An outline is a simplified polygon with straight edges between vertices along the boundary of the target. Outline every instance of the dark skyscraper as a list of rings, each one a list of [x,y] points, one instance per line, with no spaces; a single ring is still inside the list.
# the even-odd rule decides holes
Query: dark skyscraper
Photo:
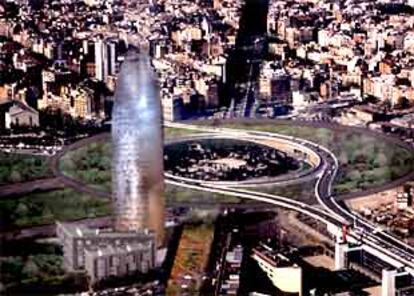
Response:
[[[121,68],[117,84],[112,120],[113,163],[112,167],[113,197],[115,216],[115,227],[117,231],[124,231],[149,229],[155,231],[158,243],[162,242],[164,227],[164,199],[163,195],[164,189],[163,164],[163,134],[162,129],[161,106],[157,84],[148,56],[130,50]]]

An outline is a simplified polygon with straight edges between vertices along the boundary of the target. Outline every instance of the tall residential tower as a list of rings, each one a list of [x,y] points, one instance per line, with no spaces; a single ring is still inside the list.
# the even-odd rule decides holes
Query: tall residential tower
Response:
[[[149,229],[155,232],[158,245],[162,243],[164,232],[164,199],[163,195],[164,189],[163,164],[163,137],[160,99],[158,86],[148,56],[131,50],[126,57],[119,76],[115,93],[115,100],[112,118],[113,159],[112,164],[113,200],[115,215],[115,231],[128,231]]]

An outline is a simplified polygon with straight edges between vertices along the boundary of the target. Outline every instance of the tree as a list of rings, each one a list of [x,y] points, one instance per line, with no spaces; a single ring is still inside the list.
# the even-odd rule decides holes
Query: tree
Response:
[[[11,173],[9,178],[12,183],[16,183],[21,182],[22,178],[20,173],[17,171],[13,170]]]
[[[32,278],[36,276],[38,274],[39,270],[38,266],[36,264],[30,256],[24,267],[22,271],[23,274],[26,275],[27,278]]]
[[[19,217],[23,217],[27,215],[29,211],[29,210],[27,206],[27,205],[22,202],[20,202],[17,206],[15,212]]]
[[[405,97],[400,97],[398,100],[398,101],[395,107],[397,109],[405,109],[410,107],[410,103],[408,99]]]
[[[388,159],[386,155],[384,154],[386,153],[379,153],[376,159],[377,159],[377,160],[379,167],[383,167],[387,165],[388,163]]]

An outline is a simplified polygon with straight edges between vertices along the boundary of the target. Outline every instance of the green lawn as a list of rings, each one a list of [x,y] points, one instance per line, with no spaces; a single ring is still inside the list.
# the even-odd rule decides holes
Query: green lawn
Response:
[[[275,124],[251,122],[252,123],[223,124],[223,126],[231,128],[242,128],[272,132],[303,138],[320,144],[330,149],[338,158],[340,166],[339,174],[333,189],[338,193],[348,193],[363,190],[384,184],[399,178],[414,170],[414,154],[406,149],[390,142],[385,141],[372,136],[353,131],[341,131],[325,128],[319,128],[308,126],[299,126],[276,123]]]
[[[97,142],[80,148],[76,150],[70,151],[63,156],[60,163],[60,169],[66,174],[84,181],[89,184],[95,185],[101,189],[105,189],[109,191],[111,186],[111,144],[108,139],[103,141]]]
[[[46,157],[7,153],[0,152],[0,185],[24,182],[47,177],[51,176],[52,174],[48,166]]]
[[[187,135],[200,133],[200,132],[192,130],[187,129],[175,128],[166,127],[165,129],[164,127],[164,134],[165,138],[170,139],[168,138],[173,138],[185,136]]]
[[[0,215],[2,218],[2,226],[6,229],[14,227],[26,227],[53,223],[57,220],[63,221],[104,216],[110,214],[110,202],[107,200],[95,198],[77,192],[71,189],[63,189],[48,192],[32,193],[20,198],[0,200]]]
[[[81,274],[74,274],[66,273],[63,267],[63,257],[59,247],[50,243],[44,243],[22,240],[24,241],[10,241],[4,242],[3,249],[8,249],[0,255],[0,268],[1,272],[0,283],[0,294],[9,295],[54,295],[66,292],[67,293],[85,290],[87,287],[86,277]]]
[[[57,276],[62,275],[65,273],[63,269],[63,258],[61,255],[49,254],[38,254],[34,255],[30,255],[27,257],[20,256],[12,257],[6,257],[0,258],[0,262],[2,270],[2,281],[6,283],[11,283],[20,281],[25,282],[36,277],[44,278],[47,276]]]

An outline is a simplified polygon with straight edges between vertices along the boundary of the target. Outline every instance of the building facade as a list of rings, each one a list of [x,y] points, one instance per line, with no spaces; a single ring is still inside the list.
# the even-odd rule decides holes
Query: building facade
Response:
[[[274,65],[266,64],[262,69],[260,74],[259,81],[259,94],[261,98],[268,101],[272,101],[277,102],[283,104],[291,103],[292,98],[291,83],[291,78],[284,69],[274,67]]]
[[[154,252],[154,246],[153,242],[141,242],[143,243],[138,243],[121,246],[106,246],[101,248],[91,249],[85,249],[85,269],[90,277],[92,283],[94,283],[110,277],[119,277],[136,273],[146,273],[155,267]]]
[[[163,165],[163,140],[161,106],[159,92],[148,57],[134,52],[130,52],[122,66],[115,94],[115,99],[112,120],[113,166],[112,170],[114,214],[115,218],[115,230],[120,231],[142,230],[149,229],[155,232],[158,244],[162,244],[164,229],[164,200],[163,196],[164,188]]]
[[[121,276],[136,271],[146,272],[155,266],[155,239],[153,234],[149,232],[125,232],[101,231],[97,229],[91,229],[79,224],[65,223],[57,222],[56,229],[57,236],[63,248],[65,269],[71,271],[82,270],[86,270],[90,276],[96,279],[101,279],[113,275]],[[115,271],[108,270],[103,272],[97,270],[98,267],[92,265],[101,260],[100,258],[105,258],[102,260],[118,260]],[[132,254],[134,256],[133,261],[135,265],[132,265],[131,261],[122,259]],[[110,269],[116,265],[111,263],[106,268]]]
[[[266,274],[271,281],[273,285],[282,291],[288,293],[293,293],[300,296],[303,295],[303,281],[302,268],[299,266],[291,262],[288,258],[268,247],[264,245],[253,249],[252,258],[257,262],[259,266]]]

